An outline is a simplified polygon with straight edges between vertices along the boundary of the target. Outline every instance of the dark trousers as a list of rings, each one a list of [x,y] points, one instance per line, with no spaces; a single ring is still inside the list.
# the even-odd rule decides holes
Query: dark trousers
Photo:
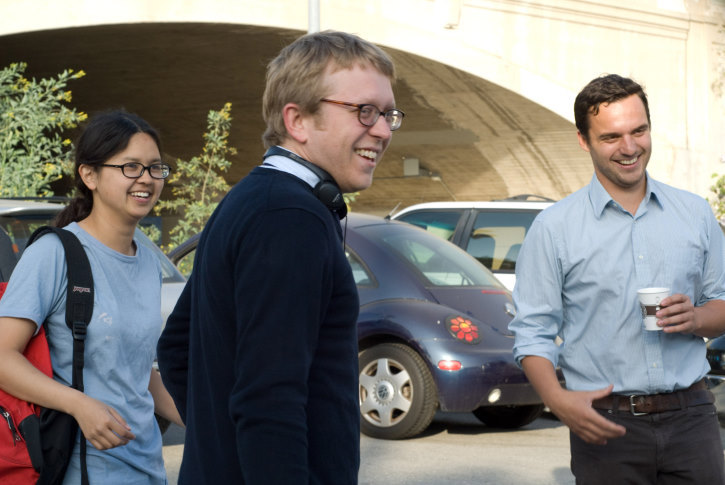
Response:
[[[715,407],[710,403],[675,411],[636,416],[624,411],[595,410],[606,418],[627,428],[625,436],[611,440],[605,445],[595,445],[586,443],[570,432],[571,458],[571,468],[578,485],[644,484],[671,485],[675,484],[716,485],[725,484],[725,463]]]

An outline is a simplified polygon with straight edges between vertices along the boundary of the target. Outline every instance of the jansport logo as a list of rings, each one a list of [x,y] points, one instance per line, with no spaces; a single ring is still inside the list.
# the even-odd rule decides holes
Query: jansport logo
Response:
[[[72,290],[73,293],[89,293],[91,292],[90,288],[86,287],[74,286]]]

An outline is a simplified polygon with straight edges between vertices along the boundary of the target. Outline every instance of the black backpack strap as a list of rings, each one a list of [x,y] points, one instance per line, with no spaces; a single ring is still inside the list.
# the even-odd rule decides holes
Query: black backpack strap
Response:
[[[84,350],[86,334],[86,328],[92,318],[94,289],[90,265],[86,253],[77,237],[67,230],[55,227],[45,226],[35,231],[29,240],[28,245],[43,235],[52,232],[58,236],[64,247],[68,277],[66,311],[66,324],[71,330],[74,339],[73,372],[73,382],[72,387],[82,392],[84,389],[83,382]]]
[[[66,323],[73,335],[73,353],[72,388],[84,392],[83,375],[85,340],[88,325],[92,317],[94,299],[94,287],[90,263],[85,251],[77,237],[72,232],[56,227],[44,226],[37,229],[29,239],[27,245],[46,234],[51,232],[57,235],[64,247],[67,270],[67,278]],[[86,441],[84,435],[80,442],[80,452],[82,480],[82,485],[88,485],[88,481],[86,461]]]

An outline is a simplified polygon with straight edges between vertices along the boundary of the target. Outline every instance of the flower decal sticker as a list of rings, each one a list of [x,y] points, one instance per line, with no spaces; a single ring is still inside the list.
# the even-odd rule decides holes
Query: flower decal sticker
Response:
[[[475,344],[480,341],[478,325],[473,324],[470,319],[459,316],[455,316],[447,318],[447,327],[451,335],[458,340],[462,341],[469,344]]]

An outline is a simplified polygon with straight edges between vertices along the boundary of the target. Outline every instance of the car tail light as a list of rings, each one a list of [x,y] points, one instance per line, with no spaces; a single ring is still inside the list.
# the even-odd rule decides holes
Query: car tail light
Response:
[[[442,360],[438,362],[438,368],[442,370],[449,371],[456,371],[461,370],[462,366],[461,362],[453,360]]]

